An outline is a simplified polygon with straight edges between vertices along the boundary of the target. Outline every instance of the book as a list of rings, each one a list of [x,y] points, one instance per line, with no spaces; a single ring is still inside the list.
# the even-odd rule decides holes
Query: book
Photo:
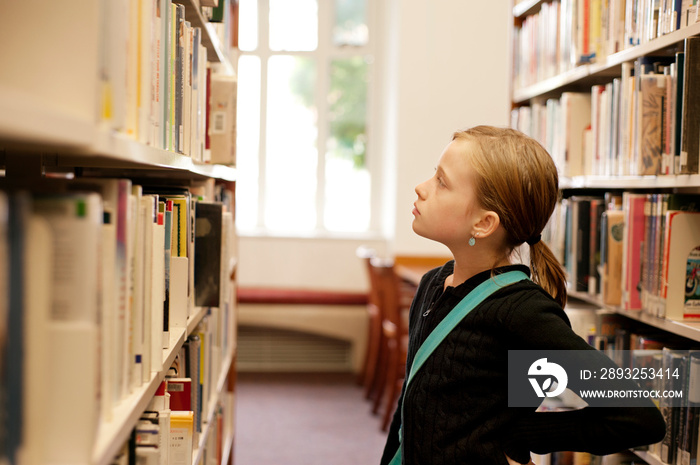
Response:
[[[192,256],[194,247],[194,210],[192,196],[189,190],[184,188],[173,188],[148,186],[144,188],[144,192],[159,195],[159,199],[165,202],[172,201],[171,225],[173,229],[170,233],[171,253],[171,266],[169,282],[172,282],[175,257],[182,257],[187,260],[187,267],[188,271],[186,289],[187,294],[186,305],[186,313],[189,318],[194,302],[193,278],[194,274],[194,261]],[[169,283],[167,300],[171,303],[177,302],[171,293],[181,291]],[[167,215],[167,206],[165,212]]]
[[[115,265],[113,275],[116,298],[113,317],[104,314],[104,325],[111,330],[110,338],[112,342],[114,356],[113,365],[113,379],[112,395],[114,404],[127,395],[130,389],[131,370],[131,324],[132,308],[131,304],[133,284],[133,254],[129,254],[133,247],[130,233],[133,228],[133,217],[130,213],[129,198],[132,191],[132,183],[129,179],[109,178],[79,178],[71,182],[67,187],[70,190],[98,192],[102,199],[103,210],[110,213],[110,220],[114,225],[115,237],[110,237],[106,240],[115,241]]]
[[[171,411],[192,411],[192,381],[190,378],[180,377],[176,377],[172,378],[167,378],[166,390],[170,396],[170,407]]]
[[[222,215],[223,211],[221,203],[200,202],[196,203],[195,214],[194,282],[195,306],[218,306],[220,302],[221,261],[222,245]]]
[[[166,465],[170,464],[170,416],[171,412],[170,407],[170,394],[166,391],[167,379],[161,382],[144,413],[152,413],[156,414],[159,427],[159,439],[158,446],[160,450],[160,465]]]
[[[605,263],[603,269],[603,284],[602,288],[603,300],[605,304],[617,306],[621,305],[622,289],[623,240],[624,236],[624,212],[620,210],[607,210],[604,214],[606,226],[604,231],[606,238],[606,242]]]
[[[200,339],[198,335],[194,334],[189,336],[184,346],[186,355],[188,362],[186,368],[185,376],[193,380],[191,390],[192,398],[191,403],[194,414],[194,429],[195,433],[201,433],[202,429],[202,386],[200,380],[200,374],[201,354]]]
[[[131,241],[133,249],[131,267],[132,271],[131,310],[132,308],[131,366],[132,370],[131,379],[131,388],[137,388],[146,380],[150,378],[150,345],[148,346],[149,354],[148,370],[145,370],[145,341],[147,325],[150,329],[150,314],[146,312],[147,305],[145,299],[146,292],[145,273],[150,264],[150,260],[145,257],[146,248],[150,249],[150,241],[145,238],[146,224],[148,220],[148,198],[144,202],[141,185],[133,185],[131,193],[134,204],[134,212],[132,224]],[[147,316],[149,320],[149,325],[144,324]]]
[[[679,453],[681,465],[693,465],[697,464],[698,449],[698,443],[700,427],[700,352],[695,351],[691,351],[688,360],[688,388],[686,392],[688,393],[688,403],[685,418],[684,430]]]
[[[666,114],[666,90],[667,76],[660,74],[647,74],[640,77],[641,110],[641,130],[640,136],[641,140],[637,172],[641,175],[654,175],[661,174],[662,168],[662,148],[665,142],[664,121]]]
[[[11,253],[9,245],[9,206],[7,193],[0,191],[0,315],[0,358],[3,362],[0,366],[0,460],[9,458],[9,452],[7,446],[7,430],[9,426],[6,422],[8,409],[6,403],[9,382],[7,378],[5,362],[8,358],[9,350],[7,346],[8,336],[10,289],[10,259]],[[20,259],[14,261],[25,262],[21,256]],[[18,249],[13,254],[21,254]]]
[[[126,131],[126,74],[127,60],[125,44],[128,36],[128,2],[124,0],[116,0],[104,4],[100,11],[100,30],[102,31],[100,45],[100,123],[107,128],[122,133]]]
[[[681,141],[679,167],[679,174],[697,174],[700,154],[700,141],[697,136],[700,129],[700,95],[694,90],[698,88],[700,80],[700,37],[687,37],[684,43],[684,62],[683,95]]]
[[[666,216],[666,231],[664,248],[665,270],[663,279],[664,287],[662,298],[665,304],[665,317],[671,319],[700,318],[700,290],[698,285],[700,278],[698,271],[700,267],[700,212],[676,211],[667,211]]]
[[[25,225],[25,238],[27,247],[22,251],[25,265],[22,271],[14,271],[24,273],[23,281],[26,285],[24,292],[25,299],[23,312],[24,324],[24,359],[22,409],[22,432],[23,444],[19,461],[25,463],[46,463],[47,458],[44,445],[47,440],[47,433],[45,415],[50,406],[47,402],[45,387],[52,382],[47,375],[52,362],[51,349],[46,343],[49,336],[49,327],[52,290],[53,253],[51,231],[47,221],[37,215],[29,215]],[[5,308],[2,313],[0,326],[6,322],[7,313]],[[0,246],[4,248],[6,258],[7,234],[3,234],[5,240]],[[3,275],[2,285],[6,286],[7,273]],[[3,340],[7,328],[2,328]],[[4,213],[6,229],[7,210]],[[5,380],[0,379],[0,384],[4,384]]]
[[[153,54],[155,15],[155,0],[138,1],[136,40],[137,54],[137,71],[136,94],[138,125],[138,140],[142,143],[148,145],[154,145],[154,115],[152,114],[154,89],[152,85],[153,77],[153,68],[156,58]]]
[[[236,165],[236,116],[237,94],[237,79],[232,76],[213,73],[210,80],[210,124],[208,129],[210,145],[210,162],[219,164]]]
[[[568,253],[570,259],[567,263],[568,278],[570,287],[575,290],[588,293],[589,289],[591,253],[591,203],[594,198],[589,196],[573,196],[570,198],[571,214],[570,218],[571,236],[571,240],[569,244],[570,249]]]
[[[670,173],[680,173],[680,157],[682,129],[683,101],[683,92],[685,65],[685,53],[681,51],[676,53],[676,74],[674,82],[674,101],[673,144],[673,148],[672,152],[673,160],[670,167]]]
[[[102,278],[101,282],[102,302],[102,310],[100,330],[101,352],[101,412],[103,419],[109,421],[112,417],[113,407],[119,402],[120,388],[120,378],[117,373],[116,317],[117,313],[117,282],[115,274],[116,270],[116,212],[110,209],[103,202],[102,249]]]
[[[591,125],[591,95],[585,93],[563,92],[561,98],[561,102],[565,149],[564,150],[565,155],[564,166],[560,167],[562,176],[577,176],[585,174],[584,169],[584,154],[583,150],[584,146],[583,142],[585,129]]]
[[[98,348],[100,301],[98,279],[103,216],[101,197],[95,193],[77,193],[73,194],[35,196],[32,211],[46,220],[51,232],[54,270],[53,270],[51,311],[47,339],[52,355],[47,375],[52,387],[46,393],[46,403],[52,407],[46,410],[44,418],[47,430],[46,452],[48,461],[65,462],[90,462],[99,417],[99,367]],[[74,422],[71,428],[65,428],[65,418],[71,418]],[[80,409],[75,410],[74,405],[81,405]]]
[[[153,243],[151,233],[154,211],[154,200],[152,196],[142,194],[142,186],[133,186],[134,199],[138,206],[136,218],[136,232],[134,242],[135,249],[134,256],[134,275],[139,275],[134,279],[135,283],[134,307],[138,305],[138,311],[134,311],[134,317],[141,320],[134,323],[134,339],[138,339],[137,347],[141,354],[141,376],[142,382],[149,381],[152,371],[158,371],[162,368],[159,359],[162,355],[154,357],[152,351],[153,334],[152,321],[152,296],[153,286],[151,274],[153,264],[152,255]],[[140,338],[135,334],[140,331]]]
[[[170,457],[171,463],[184,464],[191,464],[193,447],[193,411],[173,411],[171,412],[170,435]]]
[[[661,397],[659,407],[666,423],[666,433],[661,442],[660,453],[660,457],[662,461],[669,464],[674,463],[677,453],[677,444],[681,419],[680,417],[681,409],[672,406],[672,401],[665,397]],[[662,351],[662,366],[663,372],[670,373],[679,372],[679,379],[671,377],[663,377],[661,389],[666,390],[680,390],[680,380],[684,379],[684,374],[680,374],[683,367],[683,361],[685,357],[687,367],[687,362],[688,350],[676,350],[666,346]]]
[[[590,240],[589,248],[590,254],[588,276],[589,274],[588,289],[588,293],[595,296],[601,294],[601,277],[600,273],[601,265],[601,239],[602,229],[601,227],[602,217],[605,207],[605,203],[603,198],[592,198],[590,204],[590,232],[589,236]]]
[[[163,214],[157,211],[159,205],[157,201],[153,203],[155,207],[152,230],[152,281],[153,285],[152,298],[152,321],[154,338],[158,339],[158,334],[160,334],[161,349],[170,347],[170,334],[169,305],[165,288],[166,284],[166,269],[169,256],[167,254],[165,250],[165,231],[164,218]],[[152,349],[154,354],[157,352],[156,341],[152,341]],[[159,357],[160,363],[162,363],[162,350]]]
[[[623,242],[623,257],[622,286],[623,292],[622,305],[625,310],[641,310],[641,296],[639,288],[641,277],[641,251],[643,240],[645,223],[644,210],[646,195],[627,192],[623,194],[623,207],[625,223]]]
[[[184,129],[183,125],[184,115],[184,98],[185,76],[185,48],[184,44],[185,38],[185,6],[183,5],[174,3],[174,26],[173,28],[174,68],[174,151],[180,153],[184,153]]]
[[[26,294],[25,287],[26,274],[24,270],[27,233],[28,224],[31,220],[31,199],[27,193],[16,193],[8,196],[7,215],[8,269],[13,271],[8,274],[7,291],[8,289],[7,312],[1,324],[5,331],[0,335],[1,349],[4,355],[1,385],[3,396],[0,400],[0,412],[3,416],[0,420],[0,436],[4,449],[1,456],[7,457],[11,460],[15,460],[22,444],[24,392],[25,369],[24,356],[24,316]]]

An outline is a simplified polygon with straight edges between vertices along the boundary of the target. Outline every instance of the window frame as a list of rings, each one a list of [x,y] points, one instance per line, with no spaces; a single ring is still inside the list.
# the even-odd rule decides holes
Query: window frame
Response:
[[[375,126],[378,114],[376,100],[378,65],[378,31],[377,27],[379,0],[366,0],[366,20],[369,33],[367,44],[362,46],[337,46],[333,44],[333,27],[335,23],[335,0],[318,0],[318,45],[315,51],[272,51],[269,45],[269,0],[257,0],[258,35],[256,48],[251,51],[239,50],[237,59],[243,56],[256,56],[260,61],[260,97],[257,166],[258,173],[256,223],[253,228],[238,228],[238,233],[243,236],[359,238],[375,239],[381,236],[382,203],[380,199],[381,193],[381,174],[382,164]],[[267,141],[268,73],[269,61],[272,56],[312,57],[317,60],[314,102],[319,114],[317,124],[318,136],[316,142],[317,154],[316,179],[317,183],[315,200],[316,224],[314,229],[305,232],[270,229],[264,225],[265,208]],[[370,176],[370,217],[368,229],[362,232],[329,230],[324,227],[326,150],[330,132],[328,95],[331,81],[330,71],[333,60],[362,56],[369,60],[367,81],[366,124],[367,145],[364,165]]]

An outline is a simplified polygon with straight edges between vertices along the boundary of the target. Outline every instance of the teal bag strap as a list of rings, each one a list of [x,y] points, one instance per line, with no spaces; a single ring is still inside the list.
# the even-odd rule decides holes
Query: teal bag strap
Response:
[[[493,277],[480,284],[464,297],[436,327],[421,345],[412,363],[406,383],[406,389],[416,373],[434,350],[466,315],[490,295],[499,289],[529,277],[522,271],[513,270]],[[402,443],[401,430],[399,430],[400,446],[389,465],[400,465],[402,456]],[[403,418],[403,402],[401,406]]]

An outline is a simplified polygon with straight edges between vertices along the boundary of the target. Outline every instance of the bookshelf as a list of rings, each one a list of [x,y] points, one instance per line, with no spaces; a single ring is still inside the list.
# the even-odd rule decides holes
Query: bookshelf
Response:
[[[696,167],[689,167],[684,152],[692,160],[697,159],[687,140],[697,139],[700,129],[691,119],[697,101],[691,44],[700,36],[700,22],[694,2],[657,2],[642,0],[579,1],[575,0],[523,0],[511,2],[511,125],[540,141],[551,153],[560,170],[560,189],[562,201],[551,222],[546,240],[568,271],[570,300],[591,303],[599,315],[612,314],[622,327],[620,334],[637,332],[684,349],[695,349],[700,341],[700,319],[692,317],[691,304],[677,285],[683,278],[667,279],[669,266],[685,275],[693,248],[700,245],[700,238],[675,234],[667,210],[695,210],[694,205],[681,202],[667,208],[668,198],[700,195],[700,174]],[[661,446],[652,444],[649,451],[633,451],[639,457],[651,465],[678,465],[697,458],[664,451]],[[678,424],[673,428],[692,437],[686,443],[699,441],[697,427]],[[653,79],[660,89],[654,112],[639,110],[653,107],[650,87],[643,87]],[[607,337],[605,350],[612,350],[624,340],[598,333],[596,341]],[[670,245],[685,241],[678,254],[671,253]],[[634,197],[642,197],[639,213],[633,212]],[[649,132],[655,121],[658,132]],[[660,164],[644,164],[653,159]]]
[[[236,170],[234,153],[211,153],[206,134],[208,100],[222,97],[214,94],[210,83],[220,78],[235,79],[232,40],[236,0],[218,0],[219,7],[204,6],[212,1],[186,0],[67,0],[58,4],[34,1],[4,4],[1,57],[5,71],[0,78],[0,291],[0,358],[10,364],[0,366],[0,463],[67,463],[105,465],[124,462],[128,447],[148,447],[135,434],[175,365],[192,371],[202,409],[196,405],[191,459],[179,463],[233,463],[236,338],[236,294],[237,240],[234,227]],[[58,279],[75,283],[76,302],[86,294],[92,304],[80,308],[88,313],[84,321],[57,321],[55,302],[64,290]],[[216,288],[205,303],[193,283],[203,272],[194,264],[197,253],[210,245],[222,260],[213,277]],[[82,330],[90,344],[72,349],[92,355],[52,370],[49,362],[62,349],[60,335],[68,335]],[[76,412],[61,429],[50,401],[63,399],[53,392],[46,398],[36,380],[68,394],[65,403]],[[82,244],[85,256],[59,244],[56,224],[65,224],[94,241]],[[37,207],[39,198],[75,204],[77,216],[58,219]],[[212,204],[221,224],[207,235],[199,234],[199,205]],[[98,222],[85,225],[82,201],[98,199]],[[125,185],[118,204],[113,204],[110,188]],[[72,394],[72,388],[92,395],[81,399]],[[181,217],[167,210],[170,198]],[[224,164],[210,163],[211,158],[229,161]],[[183,230],[174,226],[179,217]]]

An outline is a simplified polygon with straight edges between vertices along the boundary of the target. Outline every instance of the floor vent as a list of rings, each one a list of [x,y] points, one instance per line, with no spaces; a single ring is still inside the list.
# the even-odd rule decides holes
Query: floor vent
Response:
[[[238,371],[249,372],[268,372],[272,371],[287,372],[311,372],[352,371],[351,342],[309,333],[267,327],[251,326],[238,326],[238,350],[236,363]]]

